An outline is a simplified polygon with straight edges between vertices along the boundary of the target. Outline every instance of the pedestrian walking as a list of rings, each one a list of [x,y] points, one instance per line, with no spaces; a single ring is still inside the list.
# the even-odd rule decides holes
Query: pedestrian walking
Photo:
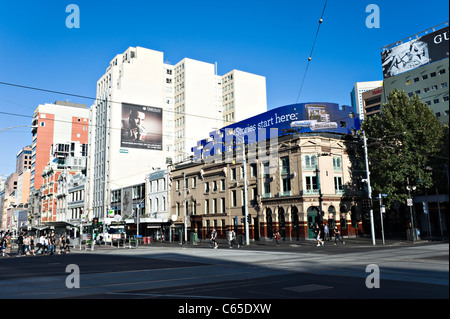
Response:
[[[65,252],[65,239],[64,235],[60,235],[59,240],[59,250],[58,254],[61,254]]]
[[[280,246],[280,237],[281,237],[279,232],[278,229],[275,233],[276,246]]]
[[[211,235],[210,244],[213,249],[217,249],[218,248],[217,239],[217,232],[215,228],[214,227],[211,233]]]
[[[11,238],[10,234],[8,234],[5,242],[5,253],[6,257],[11,257],[11,246],[12,248]]]
[[[334,228],[335,241],[334,245],[337,245],[337,240],[341,241],[344,245],[345,244],[345,240],[344,242],[340,236],[340,232],[337,226],[337,224]]]
[[[44,255],[48,253],[49,251],[49,246],[50,242],[49,237],[47,234],[44,238],[44,249],[43,251]]]
[[[236,238],[236,234],[234,230],[230,231],[230,238],[231,236],[230,244],[230,248],[231,248],[235,247],[240,248],[240,245],[237,243]]]
[[[51,256],[52,255],[55,253],[55,248],[56,242],[54,233],[48,237],[48,252]]]
[[[23,240],[23,235],[24,234],[20,233],[17,239],[18,250],[17,251],[18,256],[22,256],[23,254],[24,249]]]
[[[30,239],[28,235],[25,235],[23,239],[24,255],[30,255],[29,247],[30,245]]]
[[[35,240],[33,234],[31,237],[30,235],[30,239],[29,248],[30,254],[35,255],[33,256],[37,255],[35,253]]]
[[[325,245],[324,244],[324,243],[321,239],[321,231],[319,225],[316,224],[316,226],[314,230],[315,236],[316,234],[317,246]]]
[[[7,233],[3,234],[2,233],[0,240],[0,247],[1,253],[3,257],[7,254],[5,253],[6,247],[6,241]]]
[[[70,236],[68,236],[70,235],[66,236],[65,243],[64,247],[66,255],[68,253],[70,253]]]
[[[329,233],[329,229],[328,224],[325,223],[324,228],[324,241],[330,241]]]

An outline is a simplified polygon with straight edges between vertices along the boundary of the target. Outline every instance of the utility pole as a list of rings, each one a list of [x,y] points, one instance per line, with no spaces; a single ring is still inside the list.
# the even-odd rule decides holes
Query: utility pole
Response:
[[[367,141],[365,133],[365,131],[363,131],[364,148],[365,158],[366,169],[367,179],[368,192],[368,196],[370,203],[370,215],[371,227],[372,241],[373,245],[376,245],[375,240],[374,219],[373,214],[372,197],[371,192],[370,175],[368,157],[367,145]]]
[[[184,197],[184,238],[186,244],[187,242],[187,214],[186,197],[186,176],[184,171],[183,173],[183,185],[184,191],[183,189]]]
[[[380,192],[379,196],[380,206],[380,218],[381,222],[382,238],[383,245],[385,245],[384,230],[384,228],[383,223],[384,225],[383,218],[383,213],[385,213],[385,206],[383,206],[382,201],[382,197],[384,196],[388,196],[385,194],[381,194]]]
[[[243,137],[242,139],[243,159],[243,163],[244,193],[244,202],[245,222],[245,223],[246,245],[249,246],[250,242],[249,236],[249,232],[248,211],[248,201],[247,180],[247,176],[246,161],[245,146],[245,142]]]

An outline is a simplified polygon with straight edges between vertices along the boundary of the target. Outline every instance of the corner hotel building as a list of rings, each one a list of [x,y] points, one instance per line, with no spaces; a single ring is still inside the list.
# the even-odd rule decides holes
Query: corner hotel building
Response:
[[[313,130],[305,127],[295,128],[295,121],[287,121],[278,127],[279,136],[276,143],[275,162],[270,162],[260,157],[246,162],[248,199],[244,195],[244,180],[242,154],[242,145],[236,144],[235,157],[231,160],[227,160],[224,152],[218,152],[207,157],[209,151],[207,142],[199,142],[196,148],[196,157],[190,161],[174,166],[171,171],[172,186],[170,190],[171,212],[178,217],[173,223],[180,228],[184,227],[185,212],[188,232],[196,232],[199,238],[208,239],[211,230],[214,226],[222,238],[226,237],[226,232],[233,229],[239,234],[244,234],[244,205],[247,204],[250,217],[249,231],[251,240],[264,240],[272,238],[274,230],[279,230],[284,240],[294,240],[314,238],[313,226],[327,222],[331,229],[335,224],[341,229],[344,236],[354,236],[363,233],[361,218],[360,198],[367,193],[360,180],[365,178],[364,169],[359,176],[353,169],[362,162],[357,160],[361,151],[353,141],[352,130],[359,128],[359,121],[348,118],[352,107],[328,103],[317,103],[313,104],[298,104],[278,108],[227,127],[245,127],[257,122],[262,118],[273,118],[281,114],[295,114],[295,118],[303,121],[307,125],[311,119],[305,111],[311,106],[326,109],[325,115],[320,119],[332,129]],[[245,153],[251,157],[249,144]],[[227,143],[219,138],[218,143]],[[216,145],[213,141],[208,145]]]

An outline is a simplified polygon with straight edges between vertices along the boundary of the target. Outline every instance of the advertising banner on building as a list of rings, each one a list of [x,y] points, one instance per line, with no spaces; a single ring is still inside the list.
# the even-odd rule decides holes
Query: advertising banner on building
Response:
[[[449,57],[449,26],[426,35],[417,38],[407,42],[384,51],[381,53],[383,73],[384,78],[386,78],[400,74],[424,65],[438,61]]]
[[[352,107],[348,106],[343,106],[333,103],[300,103],[277,108],[236,123],[230,125],[210,133],[210,138],[197,142],[197,146],[192,149],[195,159],[204,158],[211,155],[228,152],[244,140],[247,145],[268,140],[278,140],[279,137],[292,134],[299,134],[315,132],[319,133],[324,132],[328,132],[340,134],[349,134],[360,129],[360,122],[359,118],[351,118]]]
[[[162,108],[139,105],[124,103],[122,103],[121,137],[121,147],[155,150],[162,150]]]

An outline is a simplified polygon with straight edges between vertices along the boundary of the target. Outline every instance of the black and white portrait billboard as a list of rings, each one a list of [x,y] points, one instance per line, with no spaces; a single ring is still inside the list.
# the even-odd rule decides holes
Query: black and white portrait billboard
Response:
[[[444,28],[394,47],[382,52],[382,57],[383,77],[386,78],[394,76],[433,62],[448,58],[449,49],[449,27]]]
[[[139,105],[124,103],[122,103],[121,137],[121,147],[155,150],[162,150],[162,108]]]

